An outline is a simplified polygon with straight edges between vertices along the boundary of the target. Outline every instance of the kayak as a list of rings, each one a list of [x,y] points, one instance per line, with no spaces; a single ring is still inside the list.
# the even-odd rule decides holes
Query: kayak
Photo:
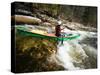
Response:
[[[41,32],[43,33],[39,33],[39,32],[38,30],[38,32],[32,31],[27,28],[23,27],[25,26],[20,27],[22,26],[17,26],[16,29],[17,29],[17,33],[22,35],[25,36],[30,36],[39,38],[52,39],[60,41],[62,41],[63,38],[63,41],[72,40],[77,38],[81,35],[79,34],[74,34],[76,33],[72,34],[63,34],[65,35],[60,37],[54,36],[56,35],[52,33],[48,33],[44,32],[44,34],[42,31],[39,31]]]

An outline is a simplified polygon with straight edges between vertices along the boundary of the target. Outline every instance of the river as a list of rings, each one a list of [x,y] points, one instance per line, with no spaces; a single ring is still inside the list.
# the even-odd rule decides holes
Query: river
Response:
[[[56,54],[52,54],[51,59],[50,61],[55,62],[59,65],[62,65],[66,70],[70,70],[85,69],[89,69],[96,68],[97,66],[97,34],[96,32],[82,31],[73,31],[66,29],[65,28],[65,32],[68,33],[76,33],[80,34],[80,37],[76,39],[72,40],[66,41],[63,42],[63,45],[61,45],[61,42],[59,42],[57,48],[57,52]]]

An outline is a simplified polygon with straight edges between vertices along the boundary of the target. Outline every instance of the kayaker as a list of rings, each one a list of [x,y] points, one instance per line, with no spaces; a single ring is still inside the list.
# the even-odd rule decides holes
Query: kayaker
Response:
[[[62,22],[60,21],[58,21],[58,24],[55,28],[56,33],[55,34],[56,36],[62,38],[61,42],[61,46],[63,43],[63,39],[64,35],[62,33],[61,35],[61,30],[63,30],[65,28],[61,29],[61,26]],[[59,41],[58,40],[58,42],[59,42]]]
[[[61,30],[63,30],[65,28],[61,29],[61,26],[62,22],[60,21],[58,21],[58,24],[55,28],[55,33],[56,31],[55,35],[58,37],[62,36],[61,35]]]

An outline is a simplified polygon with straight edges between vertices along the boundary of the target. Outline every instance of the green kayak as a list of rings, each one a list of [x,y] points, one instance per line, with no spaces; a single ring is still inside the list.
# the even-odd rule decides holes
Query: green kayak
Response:
[[[79,34],[64,34],[64,36],[63,37],[59,37],[53,36],[43,35],[41,34],[28,31],[28,29],[24,27],[19,27],[21,26],[17,27],[16,26],[17,32],[17,33],[23,35],[24,36],[28,36],[40,38],[51,39],[57,40],[60,41],[64,40],[62,41],[72,40],[77,38],[81,35]]]

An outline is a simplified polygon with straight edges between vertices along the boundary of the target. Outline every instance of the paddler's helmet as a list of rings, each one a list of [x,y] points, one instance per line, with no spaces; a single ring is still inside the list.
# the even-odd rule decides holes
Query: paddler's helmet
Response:
[[[61,25],[62,23],[62,21],[60,19],[58,22],[58,25]]]

